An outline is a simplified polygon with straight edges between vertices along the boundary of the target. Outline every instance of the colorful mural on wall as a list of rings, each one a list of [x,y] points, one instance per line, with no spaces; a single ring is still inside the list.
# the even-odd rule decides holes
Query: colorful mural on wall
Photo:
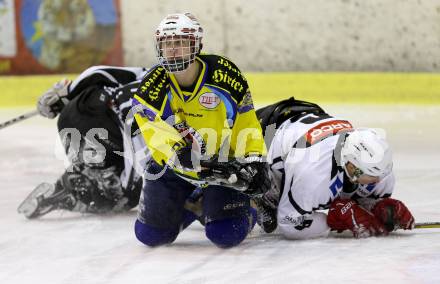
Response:
[[[27,74],[60,73],[73,73],[81,71],[90,66],[100,64],[123,65],[119,11],[119,0],[0,0],[0,74]]]

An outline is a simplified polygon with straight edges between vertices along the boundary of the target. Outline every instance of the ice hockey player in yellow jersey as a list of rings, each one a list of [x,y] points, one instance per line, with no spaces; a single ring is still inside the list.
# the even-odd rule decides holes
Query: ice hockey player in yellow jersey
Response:
[[[264,160],[266,149],[260,125],[257,119],[247,81],[237,66],[228,59],[222,56],[200,54],[202,47],[203,30],[196,18],[190,13],[183,14],[170,14],[161,21],[156,32],[156,48],[159,65],[153,67],[143,79],[133,101],[134,116],[153,159],[146,166],[146,172],[135,229],[136,237],[147,246],[156,246],[171,243],[176,239],[178,233],[197,218],[205,224],[206,237],[219,247],[232,247],[242,242],[255,224],[255,210],[250,207],[249,196],[263,192],[268,188],[268,175]],[[202,211],[197,216],[184,205],[195,195],[203,197],[196,199],[201,203]]]

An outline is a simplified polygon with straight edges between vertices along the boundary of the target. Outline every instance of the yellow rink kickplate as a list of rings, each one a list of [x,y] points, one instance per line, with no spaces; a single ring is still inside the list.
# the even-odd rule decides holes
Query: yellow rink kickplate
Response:
[[[263,105],[293,96],[298,99],[312,101],[318,103],[332,103],[339,104],[343,103],[356,104],[362,103],[375,104],[440,104],[440,74],[430,73],[246,73],[254,101],[258,105]],[[0,76],[0,107],[25,106],[35,105],[37,98],[56,82],[64,78],[74,79],[77,75],[70,74],[68,75],[29,76]]]
[[[317,103],[334,103],[338,104],[345,103],[394,104],[398,103],[403,104],[440,104],[440,74],[426,73],[249,73],[247,75],[254,101],[260,104],[274,102],[292,96],[298,99],[311,101]]]
[[[58,81],[64,78],[69,78],[74,79],[77,75],[68,74],[70,75],[56,75],[22,76],[0,76],[0,107],[32,106],[36,104],[38,97],[40,96]]]

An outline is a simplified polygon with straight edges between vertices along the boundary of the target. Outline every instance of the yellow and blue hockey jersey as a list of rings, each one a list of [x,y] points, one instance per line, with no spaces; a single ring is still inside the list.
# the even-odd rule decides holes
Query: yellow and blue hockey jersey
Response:
[[[212,155],[219,154],[219,150],[225,145],[230,145],[227,152],[229,157],[241,158],[251,155],[265,156],[266,150],[260,124],[257,119],[249,89],[246,79],[237,67],[229,59],[215,55],[200,55],[195,58],[201,63],[202,68],[193,90],[189,92],[181,89],[173,74],[167,73],[165,69],[159,65],[151,69],[143,79],[133,101],[136,121],[143,135],[145,142],[155,161],[162,165],[170,162],[176,150],[189,144],[191,139],[197,143],[200,148],[202,155]],[[188,134],[192,138],[188,140]]]

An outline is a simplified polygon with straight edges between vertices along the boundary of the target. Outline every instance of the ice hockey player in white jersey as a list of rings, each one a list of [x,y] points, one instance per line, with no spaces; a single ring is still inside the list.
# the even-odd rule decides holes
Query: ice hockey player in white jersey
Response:
[[[363,237],[385,235],[396,229],[413,229],[414,218],[403,202],[390,198],[394,188],[395,178],[392,169],[393,164],[391,150],[386,140],[374,129],[354,129],[349,121],[333,117],[322,112],[305,114],[286,120],[277,131],[270,146],[268,157],[272,187],[262,198],[255,200],[259,206],[260,224],[266,232],[273,232],[277,226],[282,235],[289,239],[304,239],[328,236],[330,230],[342,231],[350,230],[354,237]],[[320,210],[329,209],[328,215]]]
[[[99,213],[125,211],[137,206],[142,185],[141,170],[136,170],[136,164],[141,157],[135,157],[136,153],[144,153],[142,138],[131,131],[131,124],[134,120],[127,117],[131,109],[133,92],[137,91],[141,79],[147,71],[143,68],[132,67],[94,66],[84,71],[74,81],[66,80],[60,81],[39,98],[37,108],[43,117],[54,118],[60,113],[57,123],[60,137],[71,165],[54,184],[42,183],[34,189],[18,208],[19,212],[30,218],[39,217],[55,209],[61,209],[91,213]]]

